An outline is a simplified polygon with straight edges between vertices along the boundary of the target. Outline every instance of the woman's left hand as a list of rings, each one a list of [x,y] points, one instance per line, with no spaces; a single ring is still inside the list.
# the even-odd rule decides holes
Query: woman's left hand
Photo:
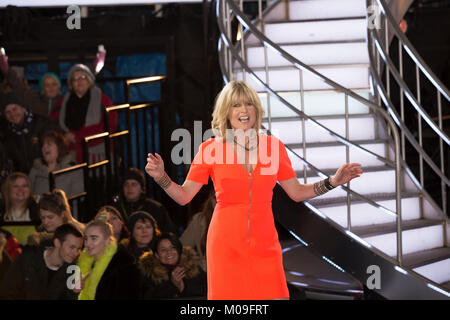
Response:
[[[360,169],[361,164],[357,163],[348,163],[343,165],[336,171],[336,172],[334,176],[330,177],[330,182],[333,186],[338,187],[336,186],[342,185],[357,177],[359,177],[363,172],[361,168]]]

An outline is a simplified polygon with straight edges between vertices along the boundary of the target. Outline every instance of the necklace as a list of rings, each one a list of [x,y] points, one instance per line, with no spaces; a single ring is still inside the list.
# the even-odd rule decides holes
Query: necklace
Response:
[[[242,148],[243,148],[247,151],[252,151],[256,149],[257,147],[257,145],[251,147],[247,147],[243,145],[242,145],[235,140],[234,141],[235,143]]]

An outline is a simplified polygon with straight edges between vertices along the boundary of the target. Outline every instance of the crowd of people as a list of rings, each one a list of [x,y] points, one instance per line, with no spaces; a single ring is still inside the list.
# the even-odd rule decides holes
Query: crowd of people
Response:
[[[50,190],[49,173],[70,167],[85,161],[92,163],[106,159],[102,142],[89,145],[89,159],[83,159],[82,146],[84,138],[104,131],[103,109],[114,104],[95,83],[95,61],[92,68],[82,64],[76,64],[69,70],[67,78],[68,92],[61,92],[61,79],[55,73],[47,72],[39,80],[39,91],[32,88],[14,67],[10,66],[6,56],[0,55],[0,166],[0,299],[75,299],[84,300],[119,299],[173,299],[186,297],[206,298],[206,270],[205,247],[206,232],[212,211],[210,198],[205,205],[205,213],[195,217],[183,235],[163,205],[147,196],[145,174],[137,168],[129,168],[121,179],[122,183],[115,197],[95,213],[93,220],[80,222],[74,216],[68,199],[85,191],[82,173],[76,171],[55,177],[55,189]],[[117,115],[110,113],[109,123],[112,133],[117,127]]]

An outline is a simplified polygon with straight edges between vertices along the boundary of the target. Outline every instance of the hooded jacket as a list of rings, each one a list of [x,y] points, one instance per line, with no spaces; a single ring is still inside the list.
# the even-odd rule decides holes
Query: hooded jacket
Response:
[[[206,298],[207,289],[206,286],[206,273],[200,268],[198,254],[190,247],[184,246],[182,250],[181,257],[178,265],[184,267],[186,275],[184,279],[184,289],[181,293],[170,279],[169,271],[154,254],[152,251],[146,252],[140,257],[138,265],[145,278],[143,299],[168,299],[202,297]]]
[[[42,159],[43,158],[38,158],[33,161],[33,166],[30,171],[29,176],[31,184],[31,190],[33,194],[42,194],[50,191],[49,182],[49,175],[48,168]],[[56,177],[55,182],[55,187],[65,191],[67,198],[70,198],[84,191],[84,182],[83,173],[80,169],[70,173],[66,173]],[[68,153],[55,168],[55,171],[67,168],[75,165],[73,153]]]

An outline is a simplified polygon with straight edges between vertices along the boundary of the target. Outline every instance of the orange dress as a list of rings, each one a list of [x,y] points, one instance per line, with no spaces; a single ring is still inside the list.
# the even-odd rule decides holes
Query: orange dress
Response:
[[[239,161],[231,143],[225,143],[216,139],[210,139],[202,144],[191,166],[186,179],[207,185],[210,176],[214,184],[217,202],[208,231],[206,252],[207,262],[208,299],[233,300],[246,300],[275,299],[289,296],[283,268],[281,247],[279,243],[272,212],[272,201],[273,189],[277,181],[296,177],[284,146],[276,137],[262,135],[259,139],[258,161],[251,175]]]

